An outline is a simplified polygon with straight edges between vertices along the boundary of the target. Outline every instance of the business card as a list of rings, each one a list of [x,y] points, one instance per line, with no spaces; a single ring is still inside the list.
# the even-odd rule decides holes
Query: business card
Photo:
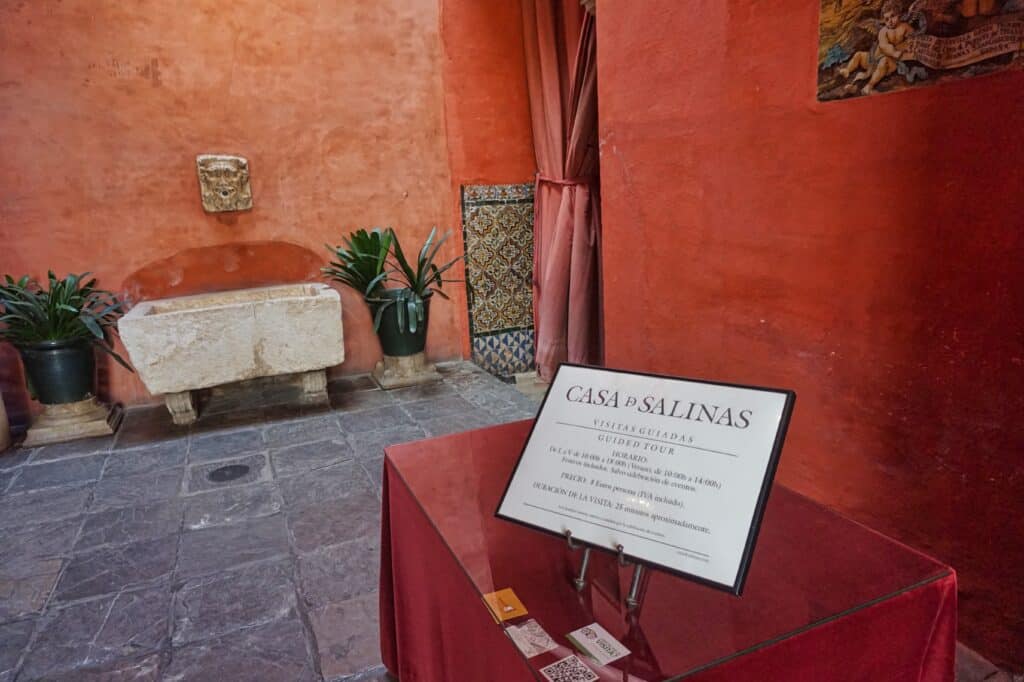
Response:
[[[632,653],[597,622],[569,633],[567,637],[576,647],[600,665],[605,665]]]
[[[493,617],[499,622],[509,620],[527,615],[528,611],[510,587],[505,589],[483,595],[483,599],[491,612]]]
[[[600,678],[579,658],[574,654],[562,659],[540,669],[543,676],[550,682],[594,682]]]
[[[535,619],[531,619],[519,625],[511,625],[505,630],[526,658],[530,658],[556,649],[559,645],[543,629]]]

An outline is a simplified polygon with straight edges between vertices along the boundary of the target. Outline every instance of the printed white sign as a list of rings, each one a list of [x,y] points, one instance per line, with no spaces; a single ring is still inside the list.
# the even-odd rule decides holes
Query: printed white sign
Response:
[[[553,381],[529,439],[497,512],[498,516],[559,534],[571,531],[574,538],[612,551],[621,544],[626,555],[740,594],[795,396],[791,391],[720,384],[563,364]]]

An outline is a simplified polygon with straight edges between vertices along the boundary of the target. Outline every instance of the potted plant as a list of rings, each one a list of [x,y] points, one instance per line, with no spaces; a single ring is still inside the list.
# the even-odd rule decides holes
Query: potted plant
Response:
[[[113,349],[111,332],[123,311],[123,304],[113,293],[96,288],[96,279],[87,279],[89,273],[58,279],[51,270],[45,290],[35,279],[25,276],[16,281],[8,274],[0,287],[0,341],[12,342],[22,358],[30,394],[46,406],[84,401],[95,394],[95,364],[94,347],[104,351],[131,372],[130,367]]]
[[[357,290],[370,307],[374,326],[386,357],[401,357],[414,355],[424,350],[429,319],[430,300],[435,293],[447,299],[441,287],[446,280],[442,276],[463,257],[457,257],[442,265],[434,263],[438,252],[447,239],[447,234],[438,239],[436,226],[431,231],[413,263],[408,260],[393,229],[359,230],[350,234],[342,246],[328,247],[337,258],[322,270],[326,277]],[[387,288],[391,275],[395,275],[402,286]]]

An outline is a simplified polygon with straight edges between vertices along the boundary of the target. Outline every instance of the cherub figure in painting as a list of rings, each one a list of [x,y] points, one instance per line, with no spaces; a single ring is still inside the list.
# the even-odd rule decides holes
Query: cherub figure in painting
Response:
[[[873,93],[876,86],[885,78],[897,71],[899,62],[913,59],[913,55],[908,48],[908,40],[914,32],[914,28],[901,18],[901,9],[897,0],[888,0],[882,7],[882,26],[878,33],[876,45],[869,51],[857,51],[846,65],[837,71],[844,79],[855,73],[853,82],[868,79],[868,83],[862,88],[861,93],[867,95]]]

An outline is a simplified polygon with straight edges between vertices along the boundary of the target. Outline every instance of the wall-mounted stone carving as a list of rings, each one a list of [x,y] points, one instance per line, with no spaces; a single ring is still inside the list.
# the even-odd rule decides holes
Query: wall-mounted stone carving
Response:
[[[252,209],[252,195],[249,177],[248,161],[244,157],[227,155],[199,155],[196,159],[203,207],[206,212],[220,212]]]

